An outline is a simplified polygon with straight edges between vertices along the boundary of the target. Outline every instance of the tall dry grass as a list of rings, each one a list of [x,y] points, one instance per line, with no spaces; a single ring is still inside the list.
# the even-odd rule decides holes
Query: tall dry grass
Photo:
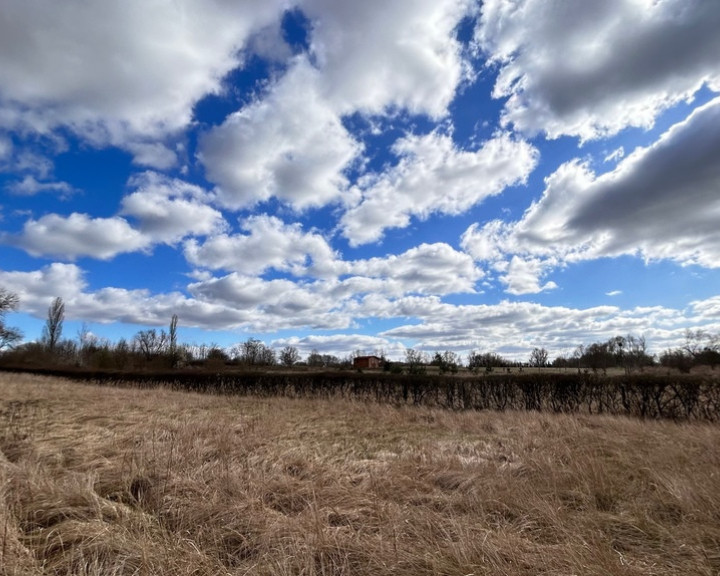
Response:
[[[241,575],[540,575],[710,575],[720,573],[720,429],[717,425],[526,413],[458,413],[332,400],[263,399],[211,396],[166,391],[101,388],[38,377],[0,374],[0,575]]]

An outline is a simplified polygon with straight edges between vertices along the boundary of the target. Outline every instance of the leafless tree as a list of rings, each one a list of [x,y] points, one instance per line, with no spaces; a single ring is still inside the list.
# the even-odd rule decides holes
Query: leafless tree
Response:
[[[548,351],[544,348],[534,348],[530,356],[530,365],[537,367],[542,367],[547,365],[549,355]]]
[[[177,334],[177,330],[178,318],[177,314],[173,314],[171,320],[169,327],[169,332],[168,336],[169,342],[169,353],[172,365],[174,368],[178,363]]]
[[[275,352],[258,339],[254,338],[249,338],[248,340],[234,347],[233,348],[233,354],[237,360],[249,366],[261,366],[274,365],[276,362]]]
[[[136,334],[134,340],[139,350],[144,356],[147,361],[159,355],[165,351],[168,341],[168,337],[164,330],[162,330],[158,333],[155,329],[148,329],[150,330],[141,331]]]
[[[426,365],[428,361],[427,355],[423,352],[412,349],[407,349],[405,355],[405,361],[407,368],[409,374],[424,374],[426,371]]]
[[[287,346],[280,351],[279,357],[281,364],[288,367],[292,366],[299,361],[300,357],[299,353],[296,347],[292,346]]]
[[[16,310],[19,303],[19,297],[14,293],[0,287],[0,350],[6,347],[11,347],[17,342],[21,340],[23,336],[21,331],[16,328],[6,326],[5,321],[5,315],[10,311]]]
[[[44,327],[42,339],[50,353],[54,353],[62,335],[63,325],[65,314],[65,305],[61,297],[57,297],[53,301],[48,309],[47,319]]]

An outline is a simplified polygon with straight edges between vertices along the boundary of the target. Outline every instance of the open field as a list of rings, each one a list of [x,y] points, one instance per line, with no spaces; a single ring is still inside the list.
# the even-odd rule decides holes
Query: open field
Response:
[[[720,573],[720,425],[695,422],[645,421],[617,417],[520,412],[454,412],[424,407],[399,407],[347,400],[235,397],[91,386],[38,376],[0,373],[0,575],[140,574],[417,575],[711,575]]]

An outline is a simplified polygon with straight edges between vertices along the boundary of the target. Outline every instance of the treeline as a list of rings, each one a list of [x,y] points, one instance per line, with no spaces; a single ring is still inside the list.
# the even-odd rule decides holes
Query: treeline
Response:
[[[139,332],[131,339],[120,338],[116,343],[90,335],[80,336],[78,340],[62,339],[51,349],[45,341],[25,343],[3,351],[0,355],[0,364],[18,366],[74,367],[92,370],[115,370],[132,372],[142,370],[154,371],[167,369],[204,368],[213,371],[236,368],[256,368],[306,366],[316,368],[352,368],[352,355],[342,359],[335,356],[313,351],[303,360],[296,347],[289,346],[276,351],[254,337],[227,349],[215,345],[176,343],[165,330],[148,329]]]
[[[689,373],[693,367],[702,366],[709,366],[713,371],[720,363],[720,334],[712,334],[700,329],[696,330],[686,330],[684,347],[666,351],[660,356],[659,361],[662,366],[676,369],[683,373]]]
[[[174,369],[190,366],[198,366],[216,370],[229,366],[262,367],[281,365],[289,367],[302,363],[312,367],[336,368],[352,366],[352,355],[342,360],[333,355],[321,354],[314,349],[303,362],[296,347],[288,346],[277,352],[256,338],[251,338],[228,349],[215,345],[179,343],[177,334],[178,316],[172,315],[168,329],[150,329],[138,331],[130,340],[122,338],[115,342],[92,335],[84,324],[76,339],[62,338],[65,315],[65,304],[61,298],[55,298],[48,309],[47,317],[40,341],[18,344],[24,336],[18,329],[5,326],[5,313],[18,307],[19,299],[16,295],[0,287],[0,364],[8,366],[36,366],[55,367],[70,366],[92,370],[124,370],[128,371]]]
[[[609,368],[620,368],[627,374],[643,370],[656,364],[655,358],[647,353],[647,342],[643,336],[638,337],[631,335],[625,336],[616,336],[604,342],[593,343],[587,346],[579,345],[570,357],[562,356],[555,359],[552,364],[554,367],[563,368],[572,367],[581,370],[606,373]]]
[[[167,329],[150,329],[138,331],[130,340],[122,338],[115,342],[95,336],[84,326],[74,339],[63,338],[65,306],[61,298],[55,298],[48,309],[47,317],[40,341],[17,344],[23,339],[20,331],[5,325],[5,314],[18,306],[18,297],[0,287],[0,364],[26,366],[71,366],[93,370],[157,370],[202,367],[215,371],[227,368],[292,367],[301,365],[313,368],[336,369],[349,369],[361,351],[355,351],[342,358],[314,350],[303,359],[294,345],[277,350],[252,337],[227,349],[213,344],[187,344],[178,342],[178,316],[172,315]],[[607,374],[609,369],[620,369],[626,374],[644,371],[648,367],[659,366],[685,373],[703,365],[713,370],[720,362],[720,336],[700,330],[686,330],[684,346],[664,351],[659,357],[648,354],[645,337],[632,335],[612,337],[607,341],[578,346],[571,355],[559,356],[550,362],[550,354],[546,348],[534,348],[526,361],[509,360],[494,352],[470,351],[465,359],[452,350],[429,352],[408,348],[403,362],[390,361],[382,351],[375,351],[381,369],[386,372],[419,376],[428,373],[430,367],[441,374],[455,374],[463,370],[476,374],[481,373],[521,371],[524,367],[574,369],[579,373]]]
[[[391,362],[379,351],[380,369],[363,373],[349,370],[356,352],[343,359],[313,351],[303,361],[297,349],[289,345],[278,352],[254,337],[227,349],[216,346],[180,344],[177,337],[178,318],[173,314],[167,330],[140,330],[132,339],[115,342],[99,339],[83,328],[75,339],[62,338],[65,305],[59,297],[51,303],[41,341],[15,345],[22,335],[4,325],[4,312],[17,304],[17,299],[0,288],[0,346],[5,348],[0,356],[0,368],[56,375],[107,385],[126,386],[167,386],[177,389],[235,394],[298,396],[334,396],[390,403],[436,406],[457,410],[525,410],[619,414],[652,418],[720,420],[720,384],[710,374],[682,375],[697,366],[715,367],[720,359],[719,338],[701,331],[687,331],[684,347],[662,353],[658,363],[671,369],[666,374],[642,373],[646,367],[657,365],[658,361],[647,353],[645,339],[631,336],[615,337],[607,341],[579,347],[568,357],[559,357],[550,363],[547,349],[535,348],[526,362],[512,362],[493,352],[470,351],[466,363],[453,351],[429,353],[412,349],[406,351],[404,362]],[[299,364],[324,370],[256,370],[273,366],[293,367]],[[527,366],[539,368],[552,366],[563,370],[521,370]],[[609,368],[622,368],[621,374],[608,375]],[[450,377],[462,368],[466,372],[463,378]]]

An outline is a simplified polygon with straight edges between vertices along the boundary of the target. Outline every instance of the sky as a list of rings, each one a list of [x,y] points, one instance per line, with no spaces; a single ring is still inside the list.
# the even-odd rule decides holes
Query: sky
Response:
[[[681,345],[687,328],[720,333],[720,8],[716,0],[606,0],[598,3],[555,0],[142,0],[6,0],[0,11],[0,286],[20,295],[20,308],[6,322],[23,330],[27,342],[39,338],[50,302],[60,296],[66,304],[65,337],[74,338],[84,328],[111,342],[149,328],[165,328],[177,313],[179,341],[232,346],[253,336],[276,348],[291,345],[343,357],[356,350],[402,358],[406,349],[492,352],[526,360],[534,347],[545,347],[552,358],[616,335],[644,336],[652,354]]]

